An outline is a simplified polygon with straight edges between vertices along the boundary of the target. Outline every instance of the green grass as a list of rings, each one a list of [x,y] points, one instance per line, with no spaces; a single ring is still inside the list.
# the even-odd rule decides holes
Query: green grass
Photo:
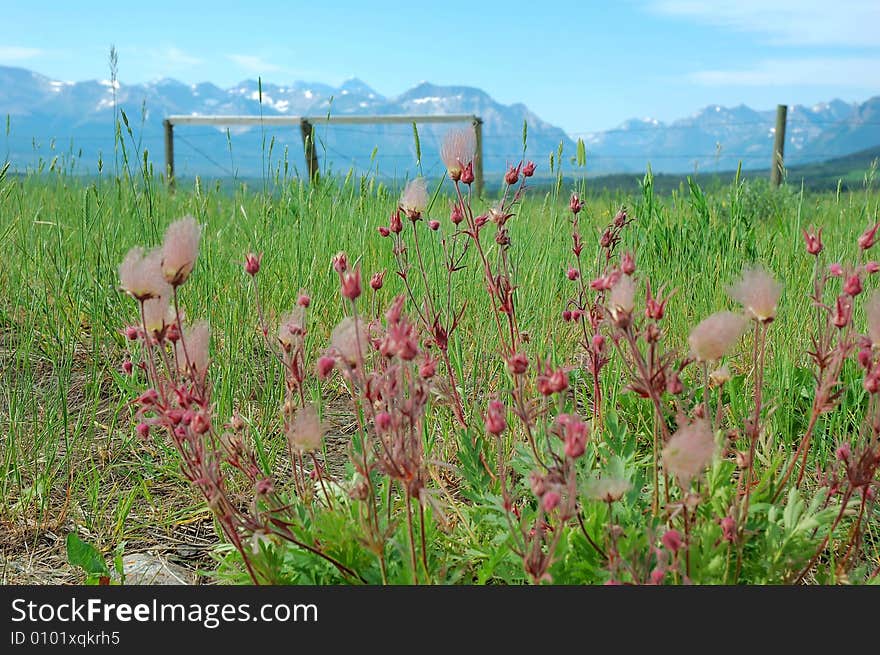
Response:
[[[197,269],[181,293],[188,318],[207,318],[212,326],[214,397],[221,418],[237,409],[251,420],[271,465],[286,452],[277,421],[283,386],[280,368],[259,344],[252,298],[242,266],[247,251],[265,253],[260,277],[266,311],[273,317],[291,308],[301,287],[312,294],[310,351],[317,354],[342,314],[336,275],[329,266],[332,255],[342,249],[362,265],[365,276],[388,267],[382,305],[404,289],[393,273],[390,244],[375,232],[396,205],[396,198],[366,178],[311,186],[277,178],[269,190],[242,188],[231,191],[197,181],[170,194],[156,178],[86,181],[56,173],[0,179],[0,399],[0,521],[6,532],[0,544],[9,559],[43,542],[46,533],[83,529],[105,553],[124,542],[140,548],[163,540],[209,515],[178,473],[174,451],[142,444],[136,437],[129,402],[139,391],[118,369],[127,347],[119,328],[136,320],[136,304],[118,291],[117,267],[130,246],[159,244],[166,225],[187,213],[205,225]],[[756,179],[704,192],[683,186],[662,199],[651,194],[591,193],[588,180],[582,224],[590,254],[601,231],[622,204],[637,218],[621,248],[634,250],[640,277],[678,290],[668,305],[666,327],[672,341],[683,348],[689,329],[709,313],[734,306],[723,290],[749,261],[763,262],[785,285],[777,320],[771,328],[767,380],[775,439],[790,444],[802,430],[811,397],[804,318],[813,260],[804,251],[801,230],[810,225],[822,228],[829,262],[852,255],[856,237],[878,214],[880,195],[870,190],[815,194],[788,187],[773,191]],[[571,257],[567,189],[529,194],[510,223],[522,326],[529,334],[532,362],[550,355],[560,362],[572,357],[576,347],[574,328],[558,320],[570,285],[564,274]],[[503,372],[480,271],[472,265],[456,278],[456,298],[469,304],[453,363],[462,374],[465,402],[479,412],[489,392],[503,383]],[[843,432],[852,430],[852,414],[863,400],[855,393],[845,395],[842,407],[822,422],[813,453],[823,463]],[[612,366],[607,395],[634,436],[642,440],[651,420],[648,408],[624,391]],[[448,229],[448,181],[429,212]],[[745,347],[730,360],[735,373],[749,372]],[[440,416],[434,429],[440,434],[450,430],[449,416]],[[429,268],[439,265],[438,249],[429,247]],[[746,390],[734,405],[750,402]]]

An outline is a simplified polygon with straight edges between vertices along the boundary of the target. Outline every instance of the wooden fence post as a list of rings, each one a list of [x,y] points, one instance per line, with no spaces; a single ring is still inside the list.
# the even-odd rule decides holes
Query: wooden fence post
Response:
[[[473,125],[475,133],[475,146],[476,144],[474,167],[474,178],[475,192],[478,198],[482,197],[484,181],[483,172],[483,159],[482,126],[483,122],[481,118],[475,116],[473,119]]]
[[[784,167],[784,151],[787,109],[787,105],[778,105],[777,109],[776,124],[774,138],[773,154],[771,168],[771,185],[776,188],[781,184]]]
[[[301,133],[303,141],[305,159],[310,182],[317,180],[319,166],[314,138],[314,126],[306,119],[302,119],[300,122]]]
[[[168,187],[173,188],[175,183],[174,174],[174,154],[173,131],[173,124],[169,119],[163,119],[165,150],[165,171]]]

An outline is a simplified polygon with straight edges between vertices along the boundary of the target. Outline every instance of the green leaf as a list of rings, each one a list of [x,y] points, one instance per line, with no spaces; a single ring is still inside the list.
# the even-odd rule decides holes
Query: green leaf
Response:
[[[109,570],[100,552],[93,546],[83,541],[74,533],[70,533],[67,538],[66,543],[68,561],[71,565],[80,567],[89,575],[109,575]]]
[[[578,167],[584,167],[586,164],[586,155],[585,144],[582,138],[578,138],[577,145],[577,163]]]
[[[421,164],[421,153],[420,140],[416,122],[414,120],[412,123],[415,146],[416,160],[417,164]]]

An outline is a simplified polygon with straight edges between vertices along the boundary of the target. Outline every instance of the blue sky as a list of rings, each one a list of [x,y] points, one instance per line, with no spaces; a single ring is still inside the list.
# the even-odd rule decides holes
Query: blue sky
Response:
[[[811,104],[836,97],[857,102],[880,93],[880,4],[879,0],[739,0],[735,2],[699,2],[688,0],[651,0],[514,2],[444,0],[440,2],[220,2],[53,2],[37,1],[6,3],[0,23],[0,65],[23,66],[56,79],[75,81],[108,77],[107,54],[112,43],[119,52],[119,79],[126,84],[171,77],[187,82],[211,81],[223,88],[259,75],[274,84],[301,79],[335,84],[357,76],[385,95],[394,96],[424,80],[439,84],[462,84],[480,87],[503,103],[523,102],[542,118],[574,134],[610,128],[631,117],[670,120],[690,114],[709,104],[747,104],[760,110],[795,103]]]

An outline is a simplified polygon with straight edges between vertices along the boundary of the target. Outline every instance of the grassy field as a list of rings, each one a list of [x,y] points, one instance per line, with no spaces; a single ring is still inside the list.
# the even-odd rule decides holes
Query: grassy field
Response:
[[[307,185],[292,180],[268,181],[266,187],[225,190],[198,181],[169,193],[156,178],[84,181],[52,173],[3,179],[0,188],[0,386],[0,569],[3,583],[76,581],[82,574],[67,564],[63,539],[73,531],[104,553],[152,551],[209,574],[229,552],[219,541],[210,510],[180,474],[177,453],[159,439],[146,444],[136,435],[131,403],[143,386],[119,370],[130,348],[120,329],[137,321],[137,305],[118,290],[118,266],[130,247],[159,245],[167,224],[189,213],[205,226],[195,274],[180,291],[187,317],[209,319],[212,331],[212,375],[217,416],[227,417],[235,410],[248,419],[263,464],[284,474],[290,468],[277,410],[284,398],[282,368],[262,348],[249,280],[241,267],[247,252],[264,253],[260,281],[266,313],[273,318],[292,308],[301,288],[312,296],[306,348],[312,358],[324,348],[344,309],[331,259],[338,250],[360,262],[366,282],[374,271],[390,270],[378,299],[382,309],[404,288],[394,274],[389,242],[376,234],[397,205],[397,196],[365,179]],[[803,228],[823,228],[826,262],[851,259],[857,236],[879,216],[880,196],[871,189],[815,194],[788,187],[770,191],[761,181],[746,181],[704,195],[697,187],[660,198],[647,187],[637,195],[592,194],[587,181],[580,226],[591,253],[601,232],[622,205],[637,220],[624,231],[620,249],[634,252],[640,278],[678,289],[669,302],[664,326],[671,344],[686,352],[689,329],[709,314],[734,306],[724,289],[749,262],[762,262],[784,285],[777,318],[770,331],[767,355],[765,429],[781,452],[790,452],[803,431],[812,396],[806,320],[813,262],[804,249]],[[577,372],[577,329],[559,318],[571,286],[565,274],[571,259],[569,188],[527,194],[509,222],[521,329],[527,333],[529,359],[573,362],[574,397],[587,394],[588,384]],[[451,353],[469,415],[481,416],[488,398],[508,382],[480,269],[472,259],[455,280],[455,296],[469,307]],[[851,433],[866,402],[855,365],[843,372],[853,382],[838,409],[822,417],[810,457],[810,468],[828,464],[842,436]],[[639,445],[632,457],[642,466],[652,417],[647,403],[624,391],[623,367],[613,359],[604,378],[606,401]],[[329,431],[323,456],[345,477],[344,444],[354,430],[355,419],[339,379],[330,379],[321,396]],[[458,450],[452,415],[440,408],[426,425],[426,441],[438,443],[431,456],[450,465],[455,480]],[[749,337],[727,361],[739,385],[731,389],[731,408],[749,406]],[[870,504],[864,537],[863,564],[870,570],[878,565],[877,509]],[[428,212],[448,234],[451,184],[446,180]],[[518,580],[500,566],[492,572],[464,569],[462,581]],[[426,245],[426,268],[442,274],[438,246]],[[468,547],[479,550],[493,538],[477,535]],[[361,307],[377,311],[376,301],[365,293]],[[861,304],[856,306],[855,323],[863,331]],[[593,528],[603,521],[599,502]],[[432,194],[441,180],[429,180]]]

